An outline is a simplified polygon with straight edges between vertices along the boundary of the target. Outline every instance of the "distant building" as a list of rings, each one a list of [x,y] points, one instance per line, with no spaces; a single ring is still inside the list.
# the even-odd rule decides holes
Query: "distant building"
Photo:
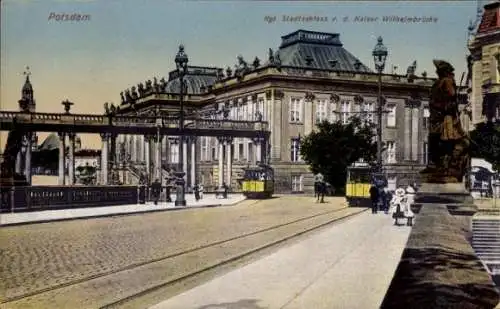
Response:
[[[188,115],[198,115],[207,118],[224,119],[224,113],[232,120],[263,120],[269,122],[271,127],[270,163],[275,170],[277,192],[312,192],[312,174],[300,155],[301,138],[311,133],[319,122],[324,120],[348,122],[351,116],[358,115],[373,123],[377,121],[376,115],[378,80],[377,74],[344,47],[339,34],[299,30],[282,37],[282,41],[277,51],[270,49],[267,61],[254,60],[249,64],[240,56],[234,70],[199,66],[190,66],[185,80],[187,84],[186,108]],[[417,174],[427,163],[428,95],[434,79],[428,78],[425,72],[420,76],[415,75],[416,63],[408,68],[408,75],[384,74],[382,91],[385,100],[383,119],[384,163],[391,183],[402,185],[419,180]],[[228,145],[214,137],[191,138],[183,148],[188,186],[200,181],[207,188],[220,186],[221,179],[235,190],[239,189],[237,180],[241,175],[242,168],[260,161],[258,144],[251,140],[243,138],[230,139]],[[122,93],[122,103],[119,107],[119,114],[175,116],[178,106],[179,79],[177,70],[169,73],[168,80],[162,79],[142,83]],[[175,135],[162,139],[160,163],[154,155],[152,140],[157,137],[131,136],[118,136],[115,141],[124,146],[134,167],[150,174],[152,166],[162,165],[165,171],[176,166],[181,148]],[[219,177],[221,165],[224,170],[231,170],[230,176]],[[230,146],[230,160],[224,155]]]
[[[470,31],[472,31],[468,45],[471,54],[469,60],[469,76],[468,80],[470,89],[470,98],[472,105],[472,124],[475,125],[484,121],[500,121],[500,2],[496,1],[485,6],[476,31],[471,25]]]

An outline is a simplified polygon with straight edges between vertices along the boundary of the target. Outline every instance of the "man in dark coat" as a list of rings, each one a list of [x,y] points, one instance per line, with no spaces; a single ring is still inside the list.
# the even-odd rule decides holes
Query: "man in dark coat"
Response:
[[[156,204],[157,206],[160,195],[162,190],[161,183],[157,178],[152,184],[151,187],[152,191],[152,195],[154,202],[155,206]]]
[[[371,203],[372,209],[372,213],[375,214],[377,213],[378,204],[379,200],[379,189],[374,185],[372,185],[369,192],[370,194]]]

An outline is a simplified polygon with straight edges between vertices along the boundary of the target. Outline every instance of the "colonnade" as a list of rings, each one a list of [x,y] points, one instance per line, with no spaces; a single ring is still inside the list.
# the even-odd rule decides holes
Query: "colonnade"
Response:
[[[128,160],[134,165],[138,166],[142,165],[146,167],[145,171],[148,183],[157,180],[164,181],[166,176],[163,172],[164,168],[163,163],[166,162],[169,168],[178,169],[179,150],[183,151],[183,164],[182,169],[185,173],[186,186],[192,186],[197,183],[196,174],[196,161],[197,157],[196,146],[196,136],[184,136],[183,139],[182,147],[178,147],[180,138],[176,136],[166,136],[158,134],[147,134],[145,135],[124,135],[120,136],[120,143],[124,143],[125,151],[129,156]],[[108,133],[103,133],[101,136],[102,143],[101,170],[101,184],[109,184],[109,159],[113,160],[114,152],[109,156],[110,143],[116,145],[117,141],[117,137]]]
[[[179,137],[169,137],[151,134],[152,135],[123,135],[121,141],[126,146],[125,151],[129,154],[128,161],[137,163],[143,162],[146,168],[146,172],[149,182],[156,180],[164,181],[162,159],[168,157],[169,166],[177,169],[179,149],[183,151],[183,169],[187,186],[194,186],[197,182],[197,154],[196,136],[184,136],[182,146],[179,147]],[[75,185],[75,133],[58,132],[59,141],[58,180],[58,185]],[[224,136],[216,138],[218,143],[218,185],[226,184],[231,187],[233,167],[235,138]],[[106,132],[101,134],[100,185],[110,185],[110,160],[118,164],[123,164],[117,160],[123,160],[125,158],[118,158],[118,151],[116,146],[117,140],[116,134]],[[20,152],[16,161],[16,172],[21,174],[23,169],[29,183],[31,178],[31,135],[26,136],[24,156]],[[255,146],[251,161],[254,165],[258,162],[265,162],[266,150],[268,140],[264,138],[253,138],[252,141]]]
[[[29,132],[24,136],[22,141],[23,145],[22,146],[22,150],[18,152],[16,159],[15,167],[15,172],[18,174],[24,174],[27,181],[30,186],[31,184],[31,173],[32,175],[31,168],[32,155],[33,139],[33,133]]]
[[[218,185],[221,186],[224,184],[231,187],[232,181],[232,165],[234,157],[233,145],[234,139],[233,137],[228,137],[224,136],[222,137],[217,137],[218,145]],[[264,138],[258,138],[253,138],[252,141],[254,143],[256,150],[252,159],[252,164],[254,165],[258,162],[266,162],[266,151],[268,140]]]

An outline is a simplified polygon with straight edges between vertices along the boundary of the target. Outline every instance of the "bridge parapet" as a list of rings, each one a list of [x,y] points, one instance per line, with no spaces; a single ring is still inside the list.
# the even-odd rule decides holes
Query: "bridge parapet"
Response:
[[[9,192],[2,192],[8,194],[2,198],[2,204],[0,208],[0,212],[16,212],[59,209],[65,209],[87,207],[96,207],[122,205],[137,204],[139,191],[137,186],[20,186],[11,188],[10,187]]]
[[[18,123],[34,125],[38,127],[45,125],[59,126],[70,125],[77,132],[79,127],[100,127],[107,126],[119,128],[126,128],[133,127],[153,129],[159,127],[169,129],[174,129],[179,128],[179,122],[178,118],[172,117],[155,117],[133,116],[117,116],[70,114],[58,113],[32,113],[5,111],[0,111],[0,122],[3,128],[7,128],[13,124],[15,119]],[[185,128],[204,129],[215,129],[233,131],[269,131],[269,126],[267,122],[259,121],[255,121],[211,119],[203,119],[190,117],[186,117],[185,124]]]
[[[450,196],[443,196],[441,201],[433,203],[414,204],[417,214],[416,219],[396,272],[380,309],[404,308],[408,309],[433,308],[459,308],[464,309],[489,308],[494,309],[499,301],[499,296],[491,277],[467,240],[470,230],[470,220],[468,208],[464,203],[457,212],[457,205],[450,205],[444,200]],[[427,199],[428,194],[420,194]],[[417,196],[416,202],[423,198]]]

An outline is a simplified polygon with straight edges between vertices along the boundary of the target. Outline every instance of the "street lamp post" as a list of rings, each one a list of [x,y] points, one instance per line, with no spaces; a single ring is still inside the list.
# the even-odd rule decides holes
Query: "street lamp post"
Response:
[[[187,72],[188,57],[184,50],[184,46],[180,44],[179,50],[175,58],[176,67],[179,75],[180,87],[180,101],[179,99],[180,106],[179,129],[180,136],[179,137],[179,155],[178,166],[177,170],[175,174],[176,178],[176,186],[177,184],[175,206],[186,206],[185,193],[185,181],[184,179],[185,173],[183,170],[183,165],[184,157],[183,159],[184,123],[184,108],[183,104],[184,86],[184,77]]]
[[[377,40],[377,43],[372,53],[372,55],[374,58],[375,67],[378,73],[378,98],[377,115],[378,119],[377,128],[377,170],[380,171],[382,170],[382,116],[383,112],[382,91],[382,73],[384,69],[386,60],[388,53],[387,48],[383,44],[383,40],[380,35]]]

